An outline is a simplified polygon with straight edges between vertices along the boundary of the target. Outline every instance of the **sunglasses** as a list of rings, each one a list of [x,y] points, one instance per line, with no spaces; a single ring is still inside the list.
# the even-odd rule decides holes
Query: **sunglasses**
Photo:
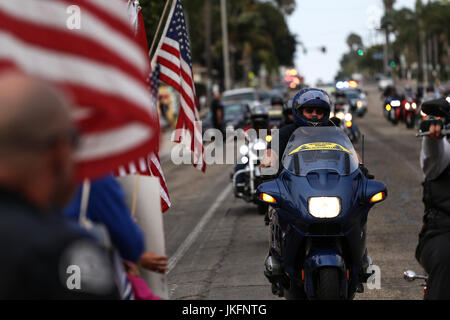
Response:
[[[319,115],[319,116],[324,114],[324,110],[320,108],[309,107],[305,107],[307,108],[304,108],[304,112],[308,114],[312,114],[315,111],[316,114]]]

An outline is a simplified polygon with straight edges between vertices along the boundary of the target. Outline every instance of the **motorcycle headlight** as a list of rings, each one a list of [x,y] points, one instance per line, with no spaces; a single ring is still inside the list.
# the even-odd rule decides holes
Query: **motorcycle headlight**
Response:
[[[337,112],[335,116],[341,120],[344,120],[345,116],[346,115],[342,112]]]
[[[416,109],[417,108],[417,104],[416,103],[412,103],[412,105],[411,105],[413,109]]]
[[[247,164],[249,160],[250,159],[246,156],[244,156],[241,158],[242,164]]]
[[[340,214],[341,210],[341,203],[339,197],[310,197],[308,200],[308,210],[311,215],[317,218],[323,219],[328,218],[332,218],[336,217]]]
[[[410,110],[411,106],[409,102],[406,102],[405,104],[405,108],[406,110]]]
[[[261,150],[265,150],[266,148],[266,144],[262,141],[257,141],[254,145],[254,147],[253,145],[254,150],[258,151]]]
[[[330,112],[330,116],[328,117],[333,118],[334,116],[334,112]]]
[[[357,101],[356,106],[358,107],[356,108],[361,108],[363,106],[363,102],[361,101]]]
[[[394,107],[399,107],[401,104],[402,103],[398,100],[392,100],[391,102],[391,106]]]
[[[347,122],[352,120],[352,114],[350,113],[345,114],[345,118],[344,116],[345,121],[347,121]]]
[[[422,117],[427,117],[427,113],[426,115],[421,109],[420,113]]]
[[[249,149],[247,145],[242,145],[239,150],[242,155],[246,155],[248,153]]]

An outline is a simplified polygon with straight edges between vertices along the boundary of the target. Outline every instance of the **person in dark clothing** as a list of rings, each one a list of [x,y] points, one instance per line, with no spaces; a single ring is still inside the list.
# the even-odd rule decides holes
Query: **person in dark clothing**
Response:
[[[77,140],[68,107],[60,93],[44,81],[16,73],[6,73],[0,76],[0,254],[0,299],[114,299],[119,297],[114,281],[113,273],[106,254],[90,235],[79,227],[68,223],[61,214],[61,210],[69,200],[74,190],[74,153]]]
[[[423,226],[419,236],[419,241],[417,246],[415,255],[417,260],[429,275],[427,285],[426,299],[450,299],[450,187],[450,142],[448,137],[444,138],[441,134],[441,128],[440,124],[433,124],[429,126],[430,136],[423,138],[420,159],[420,163],[425,177],[423,195],[423,201],[425,205],[425,214],[423,218]],[[441,104],[447,104],[447,110],[450,110],[450,105],[446,99],[439,99]]]
[[[224,133],[223,122],[224,116],[224,112],[223,107],[221,103],[221,96],[219,92],[216,92],[212,101],[211,105],[211,109],[212,123],[214,128],[219,130],[223,133]]]
[[[278,163],[278,168],[281,168],[281,158],[292,134],[298,127],[305,126],[330,126],[335,124],[329,119],[331,104],[330,99],[327,93],[321,89],[309,88],[304,88],[297,93],[292,102],[293,123],[283,126],[278,133],[278,150],[272,150],[272,143],[269,143],[266,153],[261,162],[261,168],[272,167]]]

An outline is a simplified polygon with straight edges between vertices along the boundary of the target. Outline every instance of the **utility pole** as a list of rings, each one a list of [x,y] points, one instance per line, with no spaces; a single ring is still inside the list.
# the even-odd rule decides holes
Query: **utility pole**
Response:
[[[226,0],[221,0],[221,14],[222,32],[223,52],[224,82],[225,86],[225,90],[227,90],[231,89],[231,83],[229,66],[228,43],[227,17],[226,4]]]
[[[211,49],[211,0],[205,0],[204,7],[205,31],[205,58],[207,70],[206,97],[206,106],[210,106],[212,99],[212,70]]]

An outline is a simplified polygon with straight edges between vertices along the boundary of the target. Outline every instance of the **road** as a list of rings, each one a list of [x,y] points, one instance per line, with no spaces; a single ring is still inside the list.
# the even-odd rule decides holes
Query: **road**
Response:
[[[245,300],[280,300],[272,295],[270,285],[263,274],[263,263],[268,247],[268,228],[254,206],[234,197],[230,187],[230,175],[233,165],[210,165],[203,174],[191,165],[174,165],[167,151],[162,162],[173,206],[164,216],[164,225],[167,255],[170,259],[170,270],[167,276],[171,299],[180,300],[230,299]],[[422,175],[419,164],[420,140],[414,137],[414,131],[406,129],[403,123],[395,127],[382,117],[380,94],[375,87],[367,86],[369,102],[369,112],[362,118],[357,118],[355,122],[365,136],[364,160],[369,171],[386,184],[388,189],[388,199],[374,207],[369,214],[367,242],[368,251],[375,265],[381,269],[381,289],[366,289],[364,293],[356,295],[356,299],[373,300],[381,299],[396,300],[422,299],[422,289],[419,282],[407,283],[402,277],[403,271],[409,268],[418,271],[422,271],[414,257],[423,211],[421,183]],[[361,142],[355,146],[361,155]]]

